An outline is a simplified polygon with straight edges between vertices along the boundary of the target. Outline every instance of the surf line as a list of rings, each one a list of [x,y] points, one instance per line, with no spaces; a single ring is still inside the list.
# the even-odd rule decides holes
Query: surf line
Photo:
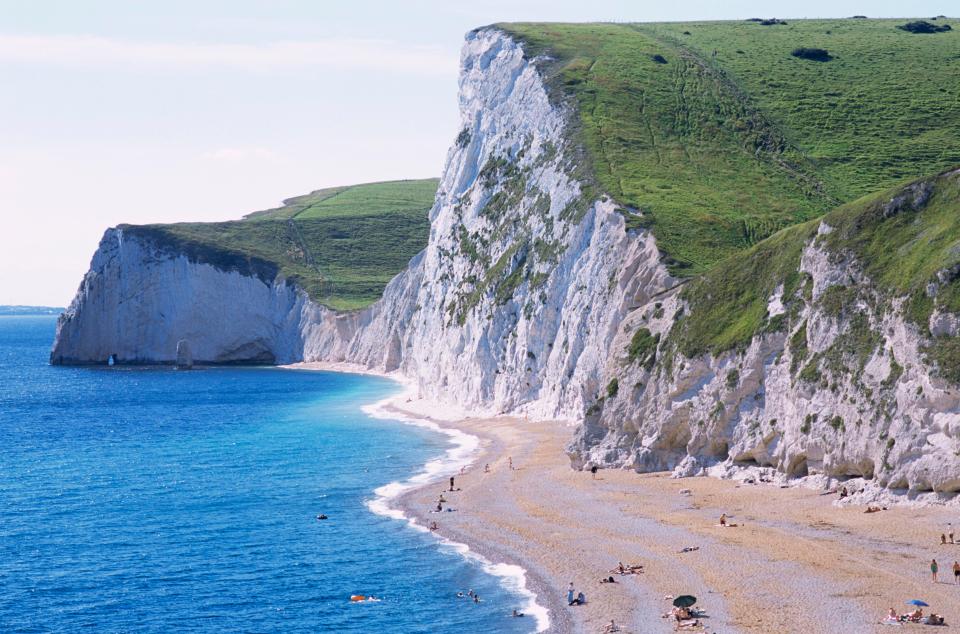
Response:
[[[361,411],[374,418],[392,420],[427,429],[448,436],[453,444],[444,455],[428,461],[419,472],[404,481],[391,482],[374,490],[375,498],[367,501],[366,505],[373,513],[406,522],[416,530],[430,533],[444,546],[448,547],[466,559],[480,565],[484,572],[498,578],[505,588],[527,599],[522,611],[534,617],[537,627],[536,632],[543,632],[550,628],[549,610],[536,602],[537,594],[527,587],[525,569],[518,565],[503,563],[494,563],[481,555],[472,551],[467,544],[456,542],[436,534],[399,509],[390,504],[406,492],[459,473],[460,468],[472,464],[479,450],[480,441],[478,437],[456,429],[446,428],[433,421],[386,408],[391,403],[405,398],[412,392],[407,384],[406,389],[401,395],[395,395],[363,407]]]

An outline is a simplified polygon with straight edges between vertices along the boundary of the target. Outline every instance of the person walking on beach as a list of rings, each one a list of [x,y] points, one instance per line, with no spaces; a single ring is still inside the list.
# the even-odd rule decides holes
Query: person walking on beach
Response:
[[[932,576],[932,581],[937,584],[938,580],[937,576],[938,574],[938,564],[936,560],[932,558],[930,568]]]
[[[450,488],[449,489],[450,491],[454,491],[455,476],[450,476],[449,481]]]
[[[508,462],[509,468],[510,470],[514,470],[514,468],[511,456],[508,456]]]
[[[598,469],[597,465],[593,465],[590,470],[592,475],[592,479],[596,479]]]
[[[490,473],[490,466],[488,462],[487,464],[485,464],[484,472],[486,473]]]
[[[955,560],[952,568],[954,575],[956,584],[960,585],[960,562]]]

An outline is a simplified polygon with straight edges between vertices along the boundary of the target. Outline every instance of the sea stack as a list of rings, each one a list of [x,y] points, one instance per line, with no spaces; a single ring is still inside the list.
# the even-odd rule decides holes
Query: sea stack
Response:
[[[193,360],[189,341],[182,339],[177,342],[176,353],[176,369],[192,369],[193,365]]]

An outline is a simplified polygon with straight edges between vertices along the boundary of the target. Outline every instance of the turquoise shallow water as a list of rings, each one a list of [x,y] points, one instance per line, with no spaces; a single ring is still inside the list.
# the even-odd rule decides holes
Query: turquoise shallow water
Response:
[[[262,368],[224,368],[179,372],[168,369],[61,368],[46,363],[56,321],[49,317],[0,317],[0,632],[90,631],[103,632],[277,632],[530,632],[533,620],[508,618],[509,611],[526,601],[477,566],[400,521],[373,514],[366,506],[376,487],[407,477],[448,448],[448,439],[431,431],[365,416],[359,407],[394,393],[396,385],[380,378]],[[478,605],[455,598],[456,591],[475,588],[485,600]],[[384,598],[379,603],[351,604],[348,597],[356,592]],[[314,519],[320,511],[331,517],[327,522]]]

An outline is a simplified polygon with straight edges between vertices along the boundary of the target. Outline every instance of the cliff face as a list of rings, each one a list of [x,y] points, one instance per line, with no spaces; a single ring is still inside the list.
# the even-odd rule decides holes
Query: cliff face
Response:
[[[482,412],[527,412],[534,416],[576,418],[598,388],[599,374],[618,324],[630,308],[671,283],[649,233],[625,231],[624,218],[608,198],[595,194],[577,177],[582,171],[569,128],[571,113],[551,101],[540,74],[517,43],[494,28],[469,33],[461,59],[460,102],[462,130],[449,153],[432,214],[429,247],[386,290],[383,300],[364,315],[348,318],[362,327],[347,345],[323,327],[306,339],[305,358],[358,361],[389,370],[398,368],[417,381],[422,395]]]
[[[886,274],[874,264],[870,275],[862,255],[851,243],[871,244],[873,234],[901,235],[886,246],[898,254],[894,265],[909,268],[912,257],[932,243],[949,255],[956,239],[941,223],[945,214],[955,214],[958,171],[912,186],[844,217],[832,213],[814,224],[798,227],[772,249],[751,253],[730,266],[781,269],[769,275],[768,294],[761,296],[759,329],[728,349],[692,354],[712,309],[703,302],[726,302],[719,278],[708,278],[690,292],[674,292],[633,312],[624,322],[606,370],[606,380],[615,386],[594,405],[569,450],[576,465],[592,462],[630,467],[642,471],[673,470],[679,475],[729,475],[742,466],[770,467],[788,477],[820,475],[836,478],[862,478],[891,489],[948,493],[960,490],[960,394],[955,379],[955,358],[948,356],[958,329],[956,316],[939,308],[950,303],[957,266],[933,267],[935,282],[906,293],[888,292],[879,279]],[[731,324],[753,310],[740,290],[733,290],[740,309],[732,311]],[[936,261],[942,253],[923,254],[924,263]],[[847,223],[839,239],[834,222]],[[712,333],[730,334],[720,327]]]
[[[205,363],[279,363],[296,361],[302,357],[301,325],[306,316],[321,320],[327,310],[309,305],[304,294],[278,277],[268,266],[212,264],[181,253],[172,253],[149,237],[116,228],[106,232],[72,304],[59,319],[50,361],[56,364],[106,363],[112,355],[117,363],[173,363],[176,359],[178,341],[187,340],[194,361]]]

